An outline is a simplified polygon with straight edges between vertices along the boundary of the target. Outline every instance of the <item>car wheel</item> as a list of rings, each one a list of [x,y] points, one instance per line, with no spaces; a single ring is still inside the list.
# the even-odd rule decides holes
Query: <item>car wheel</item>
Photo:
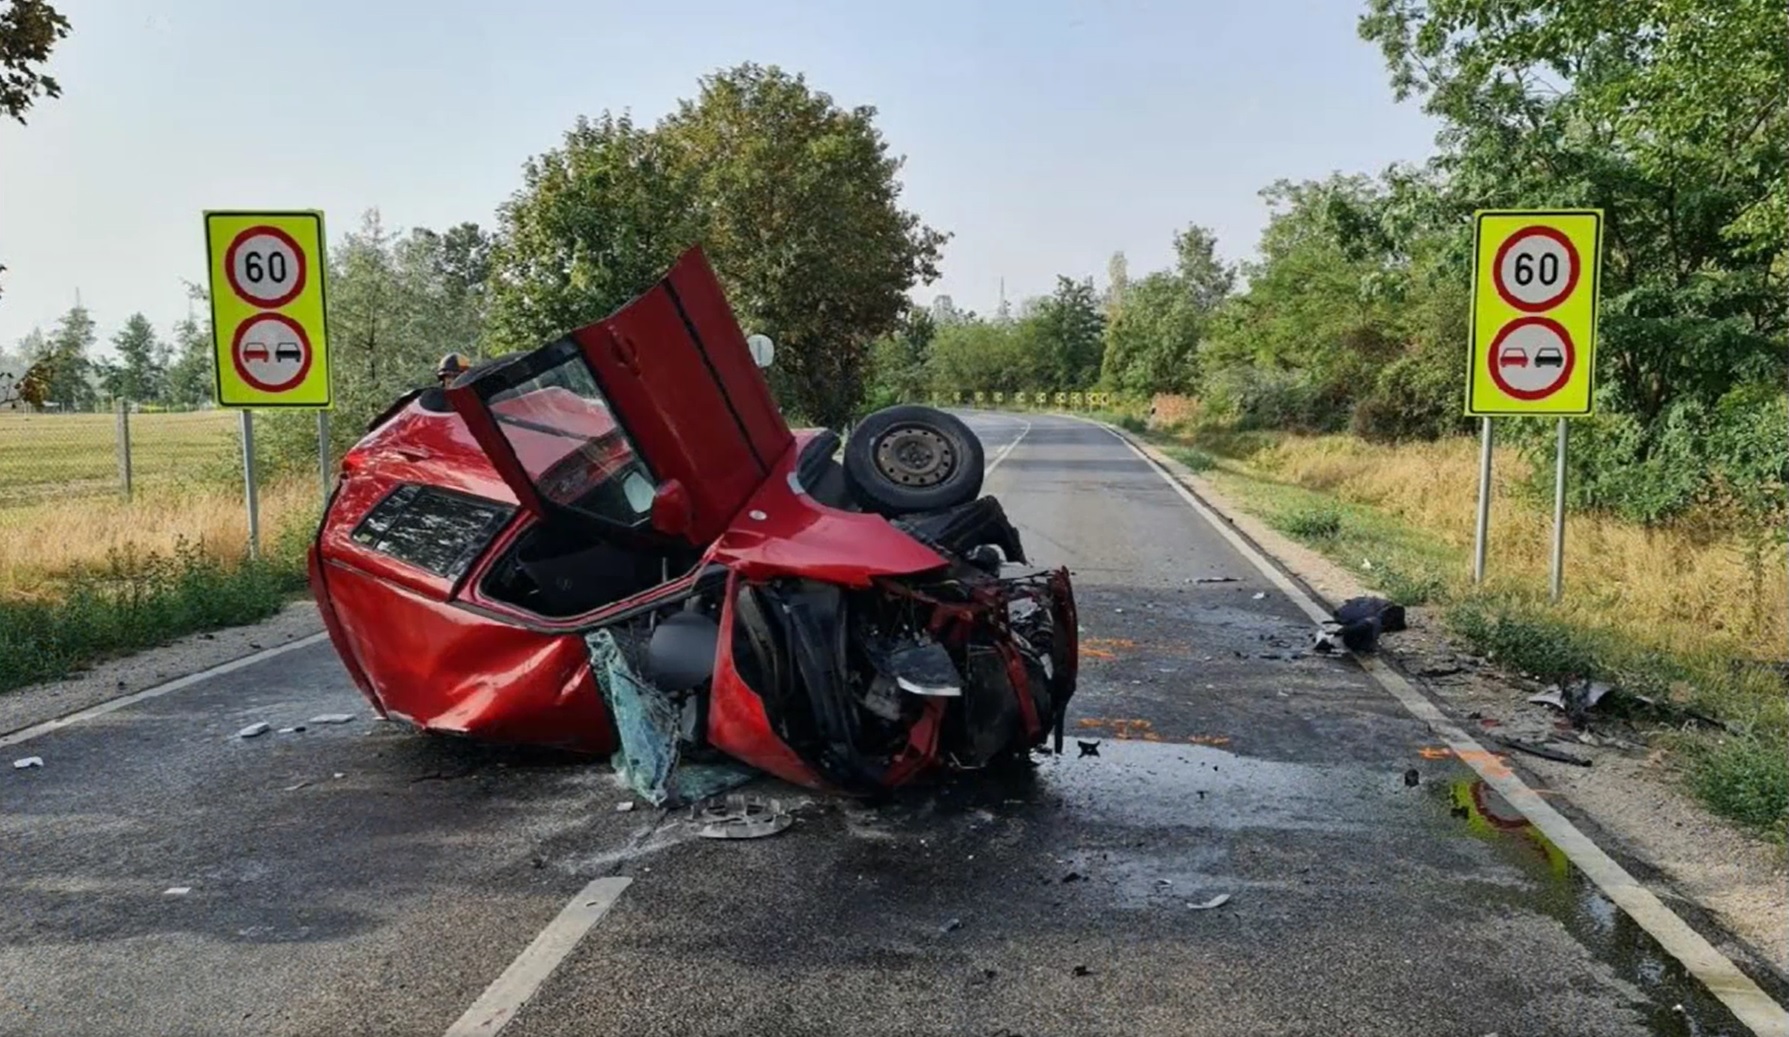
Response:
[[[899,405],[872,413],[852,430],[844,453],[844,468],[850,492],[864,507],[887,516],[951,508],[973,501],[980,493],[983,477],[984,453],[981,442],[961,420],[937,409],[913,405]]]

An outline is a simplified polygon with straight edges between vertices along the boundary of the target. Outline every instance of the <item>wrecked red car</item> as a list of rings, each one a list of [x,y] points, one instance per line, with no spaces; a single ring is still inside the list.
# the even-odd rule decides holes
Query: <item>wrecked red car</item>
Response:
[[[310,556],[310,583],[332,641],[351,677],[379,714],[430,731],[612,755],[639,792],[655,803],[699,798],[760,770],[811,787],[869,795],[941,769],[982,768],[1060,738],[1077,670],[1076,616],[1068,572],[1029,569],[1019,536],[995,498],[981,496],[983,448],[961,420],[926,407],[892,407],[867,417],[843,444],[832,430],[789,430],[749,345],[701,251],[692,248],[659,282],[609,317],[535,350],[476,365],[447,386],[410,393],[392,406],[346,456]]]

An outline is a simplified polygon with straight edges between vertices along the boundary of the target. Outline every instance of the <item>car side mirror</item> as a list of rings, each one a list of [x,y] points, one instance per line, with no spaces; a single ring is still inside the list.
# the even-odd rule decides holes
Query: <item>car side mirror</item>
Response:
[[[681,482],[675,479],[667,479],[658,486],[651,503],[650,512],[650,523],[655,530],[670,536],[681,536],[689,530],[692,521],[691,502],[688,492]]]
[[[768,368],[773,362],[775,350],[773,341],[767,336],[760,334],[755,334],[747,337],[747,344],[755,364],[760,368]]]

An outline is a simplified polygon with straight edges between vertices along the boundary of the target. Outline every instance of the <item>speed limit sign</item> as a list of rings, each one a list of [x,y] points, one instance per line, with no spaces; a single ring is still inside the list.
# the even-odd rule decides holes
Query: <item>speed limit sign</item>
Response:
[[[227,407],[283,407],[328,408],[331,404],[327,341],[324,323],[323,228],[321,212],[225,212],[204,213],[211,274],[211,298],[216,355],[217,403]]]

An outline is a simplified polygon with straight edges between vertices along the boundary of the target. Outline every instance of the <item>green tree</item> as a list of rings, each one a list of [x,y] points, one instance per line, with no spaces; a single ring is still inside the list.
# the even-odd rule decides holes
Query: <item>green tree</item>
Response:
[[[1143,396],[1160,392],[1192,393],[1198,385],[1197,351],[1202,333],[1203,319],[1180,276],[1160,270],[1128,284],[1123,305],[1106,329],[1101,375],[1102,383],[1121,392]]]
[[[489,296],[490,337],[496,352],[531,349],[607,315],[661,276],[677,254],[703,237],[687,173],[662,137],[635,125],[629,117],[604,114],[594,120],[580,118],[559,147],[527,161],[523,188],[500,209],[499,241],[491,257],[493,272]]]
[[[1603,208],[1606,222],[1598,371],[1607,404],[1637,417],[1634,459],[1642,461],[1665,441],[1668,414],[1681,403],[1708,410],[1740,383],[1789,375],[1789,265],[1784,262],[1789,243],[1789,28],[1775,0],[1668,0],[1615,4],[1591,0],[1374,0],[1359,25],[1362,37],[1382,47],[1399,97],[1421,96],[1426,110],[1444,120],[1437,169],[1445,174],[1445,199],[1461,223],[1474,207],[1497,205],[1582,205]]]
[[[1050,389],[1073,390],[1091,387],[1099,376],[1105,319],[1101,311],[1101,301],[1090,278],[1079,281],[1059,276],[1055,293],[1037,303],[1035,312],[1022,322],[1021,338],[1032,343],[1029,350],[1034,359],[1034,376],[1042,378]]]
[[[932,391],[948,397],[960,392],[989,391],[1008,392],[1052,388],[1044,383],[1033,361],[1032,345],[1026,342],[1020,325],[980,320],[971,320],[940,327],[931,344],[928,366]]]
[[[173,406],[198,407],[212,401],[215,391],[214,348],[209,313],[209,300],[205,286],[186,281],[185,288],[189,303],[188,315],[173,328],[172,359],[167,363],[166,400]]]
[[[701,236],[744,319],[780,344],[773,376],[791,410],[828,426],[845,421],[863,397],[873,339],[892,330],[908,305],[907,290],[938,277],[936,266],[945,237],[899,206],[901,157],[893,156],[874,123],[874,107],[842,108],[799,75],[749,63],[704,78],[697,99],[686,102],[655,131],[673,148],[702,214]]]
[[[94,323],[87,309],[77,304],[64,314],[42,347],[42,352],[32,358],[35,364],[39,364],[45,383],[45,401],[66,410],[90,409],[97,403],[97,396],[93,382],[94,366],[89,354],[95,342]]]
[[[61,86],[57,80],[41,71],[41,67],[49,58],[56,44],[68,35],[71,28],[67,19],[45,0],[10,0],[0,11],[0,113],[25,124],[24,114],[41,98],[58,98],[61,94]]]
[[[166,373],[160,362],[163,349],[148,319],[142,313],[134,313],[111,341],[117,353],[115,372],[106,388],[110,395],[138,403],[158,399],[164,394]]]
[[[939,330],[927,308],[913,307],[904,316],[897,330],[876,340],[872,354],[873,375],[867,401],[868,410],[903,402],[916,402],[924,397],[929,386],[931,345]]]

